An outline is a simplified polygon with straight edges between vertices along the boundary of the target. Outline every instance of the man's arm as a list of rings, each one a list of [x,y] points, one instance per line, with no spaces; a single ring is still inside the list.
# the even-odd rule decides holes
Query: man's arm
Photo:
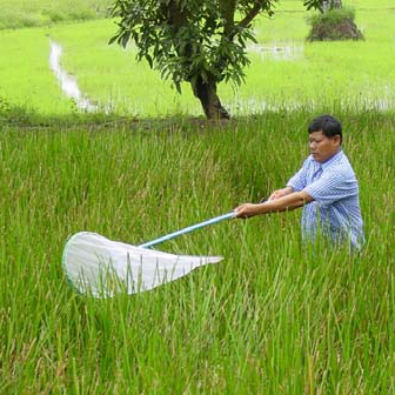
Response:
[[[310,202],[314,200],[309,194],[304,191],[292,193],[274,200],[270,200],[266,202],[259,204],[255,204],[247,203],[240,206],[235,209],[236,217],[239,218],[248,218],[257,215],[266,214],[274,212],[279,212],[291,210],[301,207]]]

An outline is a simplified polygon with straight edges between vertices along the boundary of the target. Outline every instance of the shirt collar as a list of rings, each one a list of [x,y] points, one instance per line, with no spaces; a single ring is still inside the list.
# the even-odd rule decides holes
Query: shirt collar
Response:
[[[314,164],[315,168],[320,169],[318,168],[322,168],[323,171],[334,163],[343,158],[344,154],[342,149],[326,161],[323,163],[321,163],[315,160],[311,154],[310,159]]]

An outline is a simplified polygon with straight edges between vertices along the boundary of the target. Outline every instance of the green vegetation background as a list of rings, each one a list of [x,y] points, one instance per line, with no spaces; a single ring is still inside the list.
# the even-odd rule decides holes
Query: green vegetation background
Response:
[[[243,114],[257,110],[249,100],[269,100],[273,109],[220,125],[177,115],[163,120],[143,119],[138,122],[114,115],[100,124],[93,122],[64,98],[48,66],[49,34],[65,47],[63,66],[77,76],[83,91],[106,104],[112,96],[117,114],[161,115],[179,113],[201,114],[190,95],[181,99],[151,71],[133,61],[133,49],[126,52],[105,44],[115,25],[109,20],[2,31],[0,35],[0,108],[18,104],[15,116],[25,116],[27,110],[44,119],[54,116],[50,127],[16,126],[6,120],[0,123],[0,394],[133,394],[150,393],[167,394],[252,394],[394,394],[395,346],[394,192],[395,120],[392,97],[393,61],[392,1],[355,1],[357,20],[367,39],[364,43],[304,44],[306,30],[305,15],[294,0],[286,3],[274,21],[263,19],[257,28],[261,43],[296,41],[304,46],[302,59],[279,61],[254,54],[246,85],[235,94],[229,86],[220,91],[229,106]],[[344,123],[344,148],[359,178],[367,244],[360,255],[330,248],[321,241],[314,249],[300,242],[300,211],[220,224],[161,245],[160,250],[192,254],[221,254],[226,258],[221,263],[194,271],[191,275],[147,293],[99,301],[79,296],[67,284],[61,266],[61,254],[68,236],[82,230],[95,231],[112,239],[136,244],[222,213],[245,201],[258,201],[275,188],[282,187],[308,154],[306,127],[312,117],[323,111],[331,111]],[[79,121],[81,126],[61,123],[62,117]],[[275,103],[296,103],[299,107],[277,108]],[[351,97],[347,106],[340,98]],[[14,11],[16,2],[5,7]]]

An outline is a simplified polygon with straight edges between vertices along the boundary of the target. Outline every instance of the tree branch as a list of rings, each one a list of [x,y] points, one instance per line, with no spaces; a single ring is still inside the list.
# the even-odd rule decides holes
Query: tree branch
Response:
[[[255,3],[254,7],[250,9],[250,10],[245,17],[241,20],[237,26],[240,29],[246,28],[259,13],[262,9],[264,5],[264,0],[260,0]]]
[[[224,26],[224,36],[226,37],[230,35],[234,28],[234,14],[235,16],[236,6],[237,0],[222,0],[221,2],[220,0],[221,13],[224,20],[225,21]]]
[[[177,31],[182,27],[187,26],[188,24],[188,20],[187,16],[185,12],[178,3],[178,2],[173,0],[168,3],[167,7],[164,7],[165,11],[167,11],[168,22],[170,26],[171,26]]]

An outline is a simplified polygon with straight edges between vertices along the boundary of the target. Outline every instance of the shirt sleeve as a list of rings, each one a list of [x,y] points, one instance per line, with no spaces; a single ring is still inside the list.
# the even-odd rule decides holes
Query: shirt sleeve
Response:
[[[342,171],[339,169],[335,169],[331,171],[324,172],[320,178],[303,189],[307,193],[318,203],[320,207],[326,207],[331,205],[336,202],[359,194],[359,187],[356,178],[352,172]]]
[[[307,175],[306,162],[308,161],[305,161],[301,169],[290,179],[286,185],[288,187],[290,187],[296,192],[302,191],[306,186],[307,182]]]

